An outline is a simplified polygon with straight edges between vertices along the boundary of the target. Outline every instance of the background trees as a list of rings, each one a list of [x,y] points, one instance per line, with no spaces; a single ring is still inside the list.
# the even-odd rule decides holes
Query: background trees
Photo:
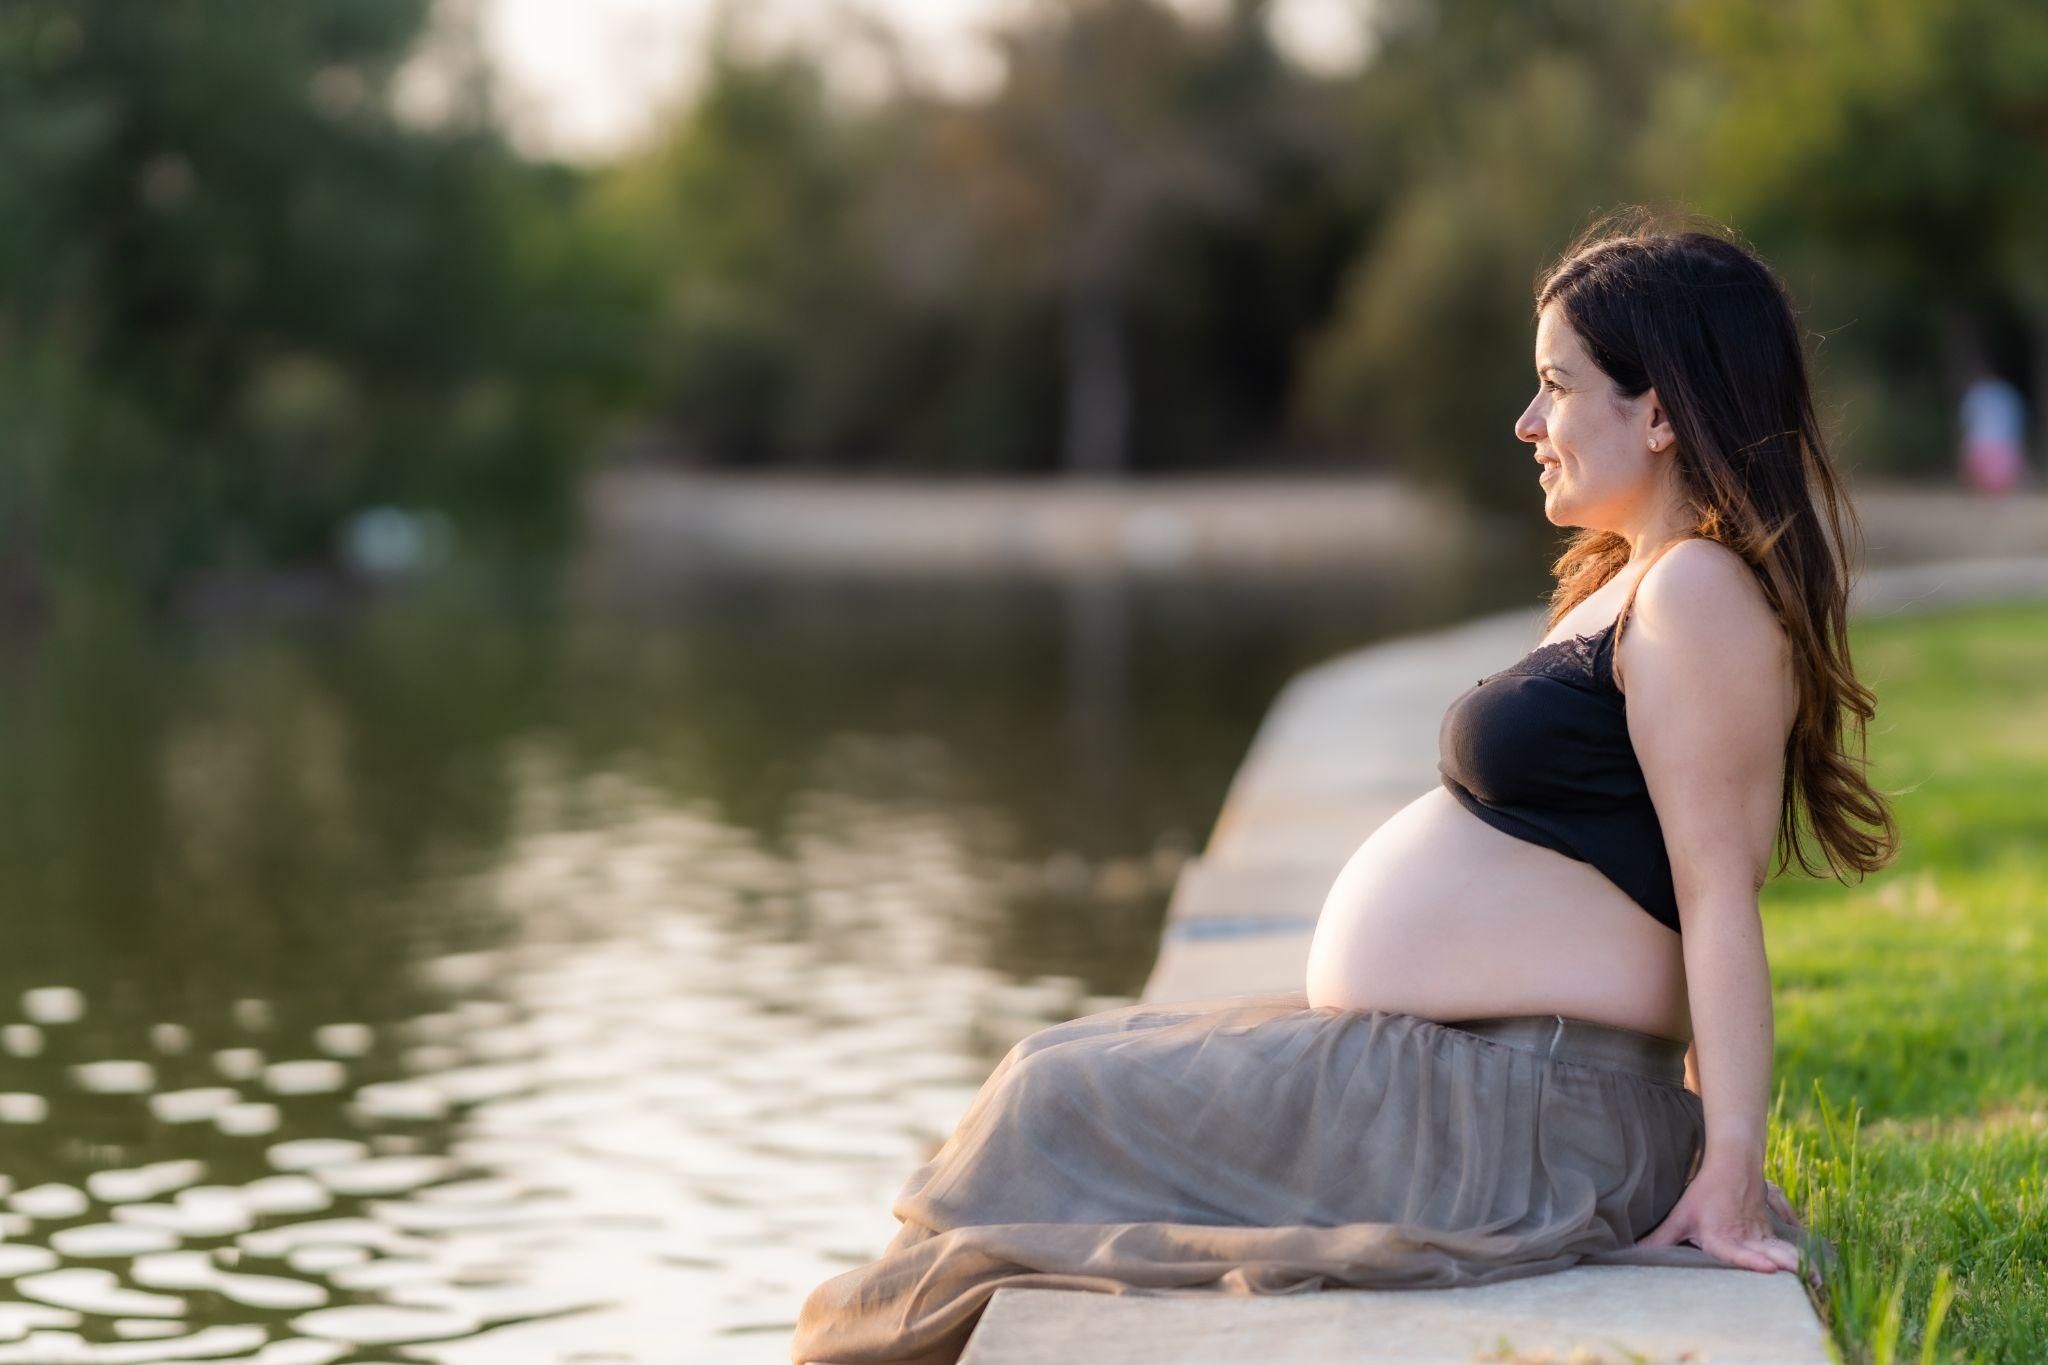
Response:
[[[425,16],[425,0],[316,0],[290,6],[25,0],[0,13],[0,529],[15,573],[162,592],[196,571],[324,559],[346,514],[375,503],[452,504],[475,539],[543,538],[566,511],[565,476],[579,457],[577,413],[607,340],[557,328],[556,304],[567,298],[586,311],[601,279],[552,228],[574,182],[514,162],[489,126],[404,127],[390,115],[384,92]]]
[[[1692,59],[1662,134],[1670,156],[1688,164],[1707,201],[1777,249],[1804,284],[1810,319],[1840,330],[1835,382],[1850,413],[1855,454],[1865,465],[1903,472],[1939,467],[1947,451],[1954,401],[1977,367],[1989,365],[2029,388],[2037,411],[2048,393],[2048,9],[2011,0],[1888,0],[1775,5],[1756,0],[1684,6],[1677,37]],[[2036,422],[2036,456],[2048,454]]]
[[[1953,405],[1974,364],[1992,364],[2048,398],[2048,338],[2039,322],[2048,128],[2041,99],[2048,19],[2018,0],[1960,0],[1947,4],[1694,0],[1675,6],[1619,7],[1567,0],[1504,7],[1475,0],[1386,0],[1372,8],[1375,59],[1352,77],[1320,80],[1284,61],[1268,39],[1259,0],[1240,0],[1205,24],[1153,0],[1049,0],[1007,35],[1008,80],[986,100],[952,105],[907,92],[875,109],[845,110],[803,95],[814,147],[838,139],[833,209],[814,216],[790,260],[839,272],[834,322],[812,315],[805,346],[779,351],[813,425],[771,441],[719,439],[714,409],[758,426],[777,420],[713,384],[728,402],[665,380],[666,419],[700,459],[919,469],[1128,470],[1322,460],[1399,470],[1487,500],[1520,450],[1509,425],[1527,398],[1531,284],[1573,233],[1600,211],[1636,201],[1731,223],[1780,267],[1803,307],[1847,463],[1897,474],[1949,468]],[[727,89],[756,66],[735,50],[671,138],[717,140]],[[654,159],[614,172],[707,216],[716,198],[663,178]],[[721,277],[712,257],[665,252],[669,281]],[[748,174],[794,186],[816,169],[754,157]],[[738,327],[698,334],[704,347],[745,349]]]
[[[254,8],[221,0],[23,0],[0,13],[0,578],[170,589],[197,572],[325,561],[350,514],[387,502],[445,510],[467,545],[519,549],[560,539],[578,473],[620,433],[694,463],[741,468],[1109,473],[1311,462],[1400,471],[1487,500],[1523,453],[1509,426],[1527,398],[1530,288],[1542,267],[1593,214],[1630,202],[1696,211],[1733,225],[1778,265],[1801,302],[1850,466],[1906,474],[1947,470],[1954,399],[1979,364],[2048,393],[2048,15],[2026,0],[1708,0],[1621,8],[1585,0],[1377,0],[1370,64],[1346,77],[1312,76],[1275,49],[1263,0],[1233,0],[1202,21],[1160,0],[1045,0],[1002,33],[1007,78],[983,98],[943,99],[910,80],[858,104],[835,97],[816,51],[759,52],[722,29],[697,96],[644,148],[607,166],[534,165],[512,154],[493,125],[487,84],[432,127],[393,116],[393,75],[421,38],[430,0],[323,0]]]

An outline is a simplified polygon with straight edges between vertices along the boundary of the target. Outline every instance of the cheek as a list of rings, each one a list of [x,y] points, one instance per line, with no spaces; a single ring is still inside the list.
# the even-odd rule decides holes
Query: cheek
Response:
[[[1558,414],[1549,428],[1553,444],[1568,465],[1572,476],[1581,482],[1600,477],[1609,472],[1608,434],[1600,430],[1597,423],[1590,424],[1582,417],[1567,412]]]
[[[1552,446],[1558,453],[1576,464],[1578,459],[1577,445],[1578,431],[1569,413],[1554,410],[1547,427]]]

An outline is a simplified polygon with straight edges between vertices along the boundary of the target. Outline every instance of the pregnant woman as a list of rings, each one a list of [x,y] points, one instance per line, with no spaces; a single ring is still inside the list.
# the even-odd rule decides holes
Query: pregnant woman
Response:
[[[1535,296],[1535,394],[1513,429],[1532,449],[1547,519],[1577,529],[1559,560],[1545,639],[1452,701],[1440,730],[1442,781],[1375,830],[1340,872],[1321,911],[1302,992],[1120,1008],[1042,1030],[1012,1048],[935,1157],[913,1175],[894,1206],[903,1227],[881,1257],[812,1291],[792,1345],[797,1362],[951,1362],[997,1287],[1281,1293],[1321,1287],[1459,1286],[1619,1259],[1794,1271],[1801,1229],[1762,1171],[1774,1029],[1758,891],[1813,843],[1836,876],[1879,868],[1897,851],[1891,810],[1864,777],[1860,742],[1875,701],[1852,673],[1846,639],[1845,503],[1815,416],[1794,311],[1769,267],[1721,234],[1597,230],[1548,271]]]

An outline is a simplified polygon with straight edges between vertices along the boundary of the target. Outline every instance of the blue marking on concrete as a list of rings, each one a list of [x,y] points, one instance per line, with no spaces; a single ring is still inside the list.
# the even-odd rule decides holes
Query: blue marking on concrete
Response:
[[[1316,918],[1228,917],[1201,917],[1179,921],[1169,925],[1165,931],[1167,938],[1200,939],[1307,932],[1314,929]]]

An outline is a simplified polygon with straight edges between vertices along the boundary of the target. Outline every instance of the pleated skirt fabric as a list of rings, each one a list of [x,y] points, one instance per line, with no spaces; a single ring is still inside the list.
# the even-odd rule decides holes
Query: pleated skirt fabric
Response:
[[[1116,1292],[1290,1294],[1328,1287],[1449,1288],[1560,1270],[1585,1261],[1711,1265],[1697,1250],[1630,1251],[1678,1200],[1704,1142],[1700,1099],[1677,1083],[1618,1066],[1564,1060],[1408,1014],[1315,1007],[1297,992],[1118,1008],[1047,1028],[1019,1042],[994,1070],[945,1144],[909,1179],[892,1208],[902,1226],[879,1259],[820,1284],[804,1304],[790,1349],[795,1362],[920,1365],[955,1361],[993,1292],[1007,1286]]]

